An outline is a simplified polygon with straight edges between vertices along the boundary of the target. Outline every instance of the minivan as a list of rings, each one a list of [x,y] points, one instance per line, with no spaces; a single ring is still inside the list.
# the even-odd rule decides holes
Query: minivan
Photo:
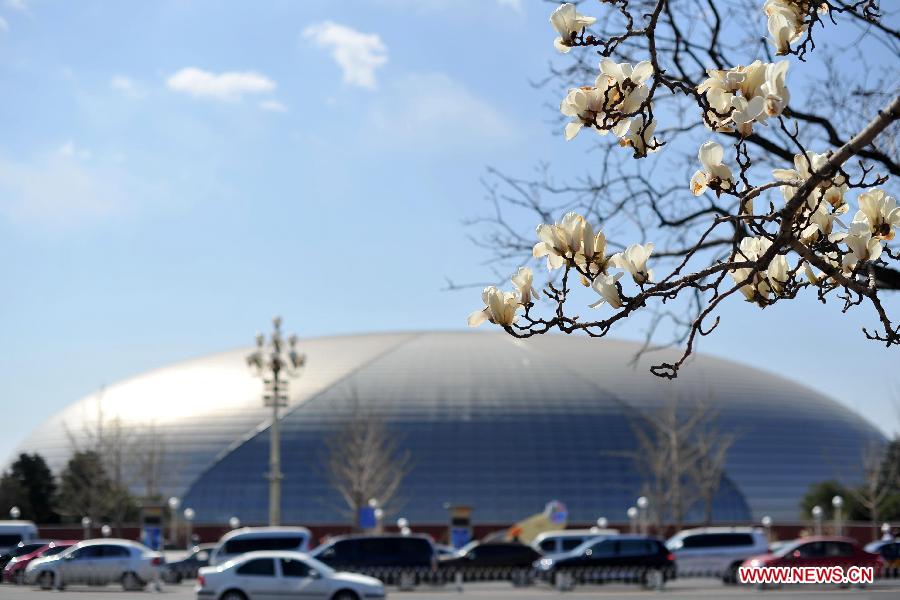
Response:
[[[381,535],[352,535],[335,537],[318,547],[312,554],[315,558],[335,569],[373,575],[390,584],[406,575],[412,583],[434,576],[437,568],[437,556],[431,539],[424,535],[399,535],[383,534]]]
[[[666,544],[667,548],[675,554],[679,576],[706,576],[721,577],[724,583],[737,583],[737,572],[740,565],[750,556],[768,553],[768,538],[762,530],[748,527],[709,527],[684,530],[670,538]]]
[[[311,534],[306,527],[245,527],[227,533],[221,538],[210,556],[210,566],[219,565],[248,552],[270,550],[278,550],[302,552],[307,552],[310,544]]]
[[[15,520],[0,521],[0,554],[6,554],[21,543],[29,543],[38,538],[38,531],[36,526],[32,521]]]
[[[590,529],[576,529],[549,531],[537,535],[530,544],[534,549],[544,555],[551,555],[567,553],[582,545],[586,541],[601,537],[619,535],[619,530],[594,527]]]

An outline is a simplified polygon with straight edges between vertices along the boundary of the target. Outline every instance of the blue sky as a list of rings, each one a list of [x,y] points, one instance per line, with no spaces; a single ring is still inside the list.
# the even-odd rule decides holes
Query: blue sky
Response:
[[[126,2],[0,0],[0,245],[4,291],[0,297],[0,334],[6,353],[0,367],[0,459],[29,431],[51,413],[108,382],[189,357],[247,344],[275,313],[284,314],[287,328],[306,336],[398,329],[459,329],[479,303],[478,291],[444,292],[445,278],[485,280],[484,254],[468,242],[462,221],[485,209],[480,179],[488,165],[526,176],[538,162],[580,157],[550,121],[546,103],[559,101],[528,83],[544,75],[548,61],[555,58],[545,2],[505,0],[405,0],[221,2],[197,0]],[[856,408],[888,432],[900,428],[890,397],[898,353],[864,341],[859,330],[869,314],[839,318],[838,306],[800,300],[763,312],[734,302],[716,336],[704,341],[703,350],[787,374]],[[617,332],[625,338],[641,334],[631,325]]]

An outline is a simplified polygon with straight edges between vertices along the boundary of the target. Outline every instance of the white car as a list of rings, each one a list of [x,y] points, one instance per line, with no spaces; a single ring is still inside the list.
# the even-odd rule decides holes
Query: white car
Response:
[[[164,562],[162,555],[137,542],[121,539],[95,539],[81,542],[59,554],[31,562],[26,569],[25,578],[26,583],[39,585],[42,589],[63,588],[71,584],[105,585],[111,583],[120,583],[125,590],[142,590],[150,581],[158,581],[160,570]]]
[[[323,563],[303,553],[282,551],[258,551],[245,554],[222,565],[201,568],[198,577],[196,591],[198,600],[282,600],[286,598],[303,598],[307,600],[372,600],[385,598],[384,584],[377,579],[362,575],[335,571]]]
[[[228,532],[220,540],[211,554],[209,564],[213,566],[222,564],[245,553],[257,551],[291,551],[304,553],[308,551],[311,537],[310,531],[304,527],[294,527],[280,526],[278,527],[246,527]]]
[[[737,583],[737,569],[745,559],[755,555],[766,554],[769,550],[768,538],[762,530],[749,527],[708,527],[680,531],[666,542],[667,548],[675,555],[678,574],[681,577],[720,577],[726,583]]]

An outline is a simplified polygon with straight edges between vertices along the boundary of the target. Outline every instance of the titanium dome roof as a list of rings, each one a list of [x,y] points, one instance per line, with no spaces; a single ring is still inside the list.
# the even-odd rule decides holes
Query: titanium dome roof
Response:
[[[473,505],[475,523],[509,523],[540,510],[549,499],[560,499],[568,505],[570,522],[592,522],[601,514],[620,522],[640,491],[641,480],[626,452],[638,449],[629,424],[635,410],[653,410],[677,396],[681,407],[699,401],[713,402],[719,410],[719,425],[739,434],[729,453],[726,476],[714,506],[716,520],[737,521],[768,515],[781,522],[798,520],[799,501],[811,483],[834,478],[856,482],[864,449],[885,439],[871,424],[835,401],[779,376],[701,354],[672,383],[649,374],[646,365],[628,366],[638,346],[633,342],[557,335],[518,340],[503,333],[445,332],[408,332],[301,339],[299,347],[307,356],[307,366],[300,378],[292,381],[282,432],[283,469],[282,518],[285,523],[320,524],[344,522],[343,507],[320,465],[324,440],[351,414],[354,401],[383,417],[403,448],[410,450],[413,465],[402,486],[400,512],[414,523],[445,523],[444,502]],[[261,406],[262,383],[249,372],[245,359],[251,347],[190,360],[128,379],[71,405],[35,430],[19,450],[41,452],[58,473],[71,451],[67,431],[77,433],[96,420],[100,404],[106,419],[116,416],[135,434],[154,426],[172,458],[167,473],[171,489],[196,511],[198,523],[224,522],[234,514],[246,523],[266,521],[269,410]]]

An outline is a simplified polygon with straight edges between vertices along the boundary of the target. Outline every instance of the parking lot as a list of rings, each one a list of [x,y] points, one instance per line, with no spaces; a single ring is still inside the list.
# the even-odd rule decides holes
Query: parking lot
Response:
[[[762,592],[753,588],[739,587],[726,587],[713,579],[686,579],[674,582],[661,592],[644,590],[638,586],[614,585],[581,587],[569,592],[558,592],[547,587],[515,588],[505,583],[465,585],[462,594],[452,586],[437,588],[422,588],[412,591],[388,590],[388,597],[404,600],[441,600],[447,598],[458,598],[462,600],[517,600],[522,599],[549,600],[587,598],[657,598],[661,597],[677,599],[706,598],[728,600],[734,599],[768,597],[778,600],[813,600],[819,598],[885,599],[900,596],[900,580],[882,581],[863,589],[843,589],[821,586],[796,586]],[[165,585],[161,591],[123,592],[118,586],[94,587],[72,587],[63,592],[55,591],[41,591],[34,588],[6,585],[0,586],[0,597],[4,600],[27,600],[60,599],[69,596],[76,599],[131,600],[150,595],[159,595],[171,600],[194,600],[193,584],[186,582],[180,585]]]

